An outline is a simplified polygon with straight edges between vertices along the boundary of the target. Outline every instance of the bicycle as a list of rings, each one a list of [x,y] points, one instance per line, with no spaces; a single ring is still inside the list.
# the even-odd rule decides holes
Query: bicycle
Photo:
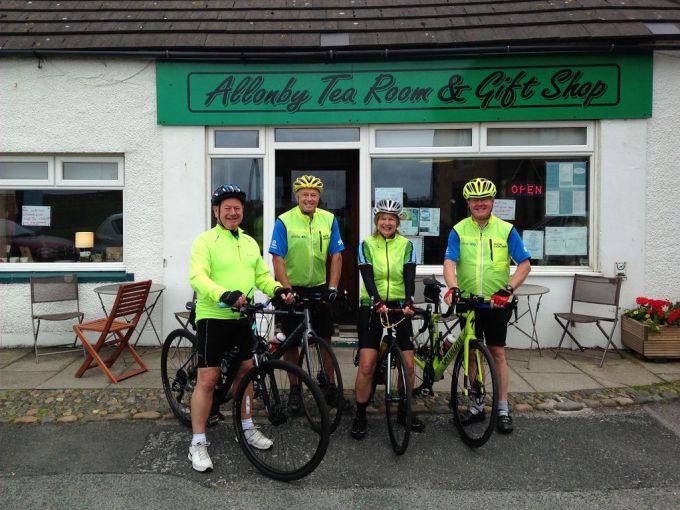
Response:
[[[414,393],[424,396],[434,394],[433,385],[438,381],[443,379],[450,364],[454,361],[451,373],[450,407],[453,413],[453,421],[464,443],[473,448],[480,447],[486,443],[493,432],[498,415],[499,383],[494,360],[485,344],[475,336],[475,320],[476,312],[481,309],[488,309],[489,305],[482,296],[472,296],[468,298],[460,298],[455,305],[455,313],[465,323],[455,342],[444,353],[442,336],[437,326],[441,319],[450,316],[454,309],[452,306],[445,315],[441,313],[439,296],[444,285],[433,278],[426,278],[424,282],[426,289],[426,295],[434,305],[434,311],[430,305],[425,309],[418,308],[416,314],[423,317],[424,324],[414,336],[415,353],[414,364],[423,372]],[[470,413],[476,414],[476,420],[466,420]],[[445,330],[448,334],[456,325],[452,325]],[[516,300],[508,306],[516,307]],[[482,413],[476,412],[484,408]]]
[[[287,310],[268,309],[266,306],[258,307],[253,314],[281,316],[297,315],[303,317],[302,321],[284,341],[280,343],[275,351],[269,354],[270,359],[281,359],[284,353],[289,347],[302,345],[297,364],[306,371],[324,395],[331,433],[335,431],[340,424],[344,403],[342,376],[337,358],[325,340],[315,335],[311,327],[311,316],[310,309],[313,304],[321,300],[320,295],[297,300],[297,304],[303,309],[297,310],[293,307]],[[166,390],[166,396],[176,417],[187,426],[191,426],[190,407],[190,400],[196,380],[197,370],[194,368],[178,375],[184,379],[177,385],[182,389],[172,394],[170,390]],[[186,349],[189,344],[193,347],[195,343],[195,335],[185,327],[171,332],[165,340],[161,361],[162,375],[164,362],[167,362],[170,349]],[[209,427],[214,425],[222,418],[217,408],[212,410],[208,423]],[[172,388],[172,381],[163,379],[164,388]],[[271,335],[269,323],[264,334],[265,338]],[[191,311],[194,303],[187,302],[187,309]],[[180,355],[181,361],[186,357]]]
[[[404,454],[407,450],[410,437],[412,418],[412,391],[404,355],[397,343],[394,331],[399,322],[393,323],[389,322],[390,313],[403,313],[403,309],[388,309],[388,314],[381,314],[381,324],[386,330],[386,334],[382,338],[372,382],[371,396],[369,400],[375,399],[377,386],[385,385],[384,393],[385,413],[390,441],[393,451],[398,455]],[[358,365],[359,358],[355,356],[355,365]]]
[[[247,459],[264,475],[282,481],[293,481],[306,476],[314,470],[324,458],[330,440],[330,426],[323,395],[314,381],[299,366],[277,359],[269,359],[266,340],[257,334],[254,317],[264,306],[247,304],[239,312],[251,321],[253,345],[253,366],[244,376],[232,395],[231,386],[240,364],[231,362],[235,354],[227,353],[221,363],[220,378],[216,387],[209,425],[214,425],[218,420],[220,406],[232,399],[232,415],[236,438]],[[183,327],[170,333],[163,346],[161,361],[161,373],[164,390],[173,413],[184,425],[191,426],[190,404],[197,377],[198,367],[198,357],[195,346],[195,335]],[[243,406],[250,406],[252,415],[257,417],[257,424],[265,435],[274,441],[274,446],[268,450],[260,450],[249,445],[241,425],[241,411]],[[306,413],[293,413],[289,411],[292,380],[297,382]],[[253,389],[252,398],[244,394],[251,384]]]

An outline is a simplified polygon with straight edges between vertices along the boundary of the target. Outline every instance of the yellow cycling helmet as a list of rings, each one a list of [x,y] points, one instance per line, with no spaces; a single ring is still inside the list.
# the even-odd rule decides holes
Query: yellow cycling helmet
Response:
[[[319,178],[312,175],[304,175],[299,177],[294,181],[293,186],[293,192],[296,192],[301,189],[313,189],[318,190],[320,194],[323,190],[323,183]]]
[[[483,178],[476,178],[466,183],[463,189],[463,196],[466,200],[474,198],[491,198],[495,197],[497,191],[494,183],[487,179]]]

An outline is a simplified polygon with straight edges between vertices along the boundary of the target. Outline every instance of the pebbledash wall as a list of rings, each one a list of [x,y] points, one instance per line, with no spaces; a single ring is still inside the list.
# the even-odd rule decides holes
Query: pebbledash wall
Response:
[[[0,155],[31,154],[124,155],[125,179],[123,195],[125,263],[112,269],[137,280],[149,278],[168,287],[153,318],[165,335],[177,326],[172,313],[182,310],[191,293],[188,283],[189,250],[194,236],[209,227],[208,202],[210,179],[207,126],[160,126],[157,121],[156,63],[142,60],[47,59],[39,61],[34,59],[3,59],[0,64]],[[653,116],[648,119],[594,121],[593,200],[590,210],[595,216],[596,239],[594,269],[598,274],[614,275],[616,261],[627,261],[627,280],[623,283],[621,305],[630,305],[639,294],[680,300],[680,281],[674,268],[680,267],[680,250],[675,248],[674,232],[680,231],[678,162],[677,134],[680,130],[680,102],[674,91],[680,78],[679,54],[659,52],[653,58]],[[12,283],[6,279],[0,285],[0,347],[32,346],[29,283]],[[537,330],[543,347],[555,346],[560,336],[551,313],[568,309],[573,272],[586,272],[588,268],[556,269],[536,268],[527,282],[549,287],[552,291],[543,298]],[[81,304],[86,320],[101,317],[102,311],[93,289],[102,282],[86,282],[80,284]],[[56,343],[72,338],[68,325],[45,324],[41,343]],[[587,345],[603,345],[599,331],[579,327]],[[528,347],[528,340],[511,329],[509,346]],[[0,271],[20,275],[21,268],[6,265]],[[141,343],[152,345],[157,340],[147,331]],[[269,239],[272,222],[265,218],[264,239]],[[362,220],[362,237],[368,233],[369,224]],[[420,272],[431,273],[430,266]]]

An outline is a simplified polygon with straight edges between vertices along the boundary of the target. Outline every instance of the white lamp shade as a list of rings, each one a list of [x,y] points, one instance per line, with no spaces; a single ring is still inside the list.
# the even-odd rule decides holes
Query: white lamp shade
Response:
[[[94,232],[76,232],[75,237],[75,247],[83,249],[88,248],[92,248],[94,244]]]

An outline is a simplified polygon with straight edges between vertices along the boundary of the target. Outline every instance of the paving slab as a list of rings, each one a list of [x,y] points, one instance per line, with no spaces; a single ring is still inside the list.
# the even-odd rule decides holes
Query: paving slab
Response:
[[[604,388],[598,382],[589,376],[579,371],[575,373],[559,373],[533,372],[520,372],[521,377],[537,392],[549,392],[570,391],[584,389],[597,389]],[[511,387],[511,391],[519,391],[515,389]]]
[[[32,356],[33,350],[31,349],[0,349],[0,368],[3,368],[29,354]]]
[[[513,367],[509,366],[509,392],[520,392],[524,393],[536,391],[534,387],[522,376],[522,374],[513,369]]]
[[[27,389],[38,388],[41,384],[60,373],[59,371],[29,371],[25,372],[9,371],[5,369],[0,371],[0,389]],[[64,387],[71,387],[69,386],[61,386]]]
[[[509,363],[512,368],[521,374],[528,372],[532,373],[563,374],[577,374],[581,371],[567,360],[559,357],[555,360],[553,351],[544,350],[542,357],[533,352],[530,364],[523,360],[516,361],[514,357],[509,359]]]
[[[122,388],[153,388],[158,389],[163,387],[161,376],[161,370],[149,370],[149,371],[132,377],[111,385],[111,387]]]
[[[628,363],[624,365],[616,365],[605,362],[603,369],[595,364],[584,364],[579,367],[583,372],[593,378],[604,387],[611,388],[631,386],[639,386],[655,384],[663,382],[663,379],[645,369],[645,368],[632,363]]]
[[[3,368],[3,371],[26,372],[36,372],[59,371],[64,369],[76,360],[84,361],[84,357],[82,352],[67,352],[41,357],[37,364],[35,358],[32,354],[26,355],[17,359]]]

